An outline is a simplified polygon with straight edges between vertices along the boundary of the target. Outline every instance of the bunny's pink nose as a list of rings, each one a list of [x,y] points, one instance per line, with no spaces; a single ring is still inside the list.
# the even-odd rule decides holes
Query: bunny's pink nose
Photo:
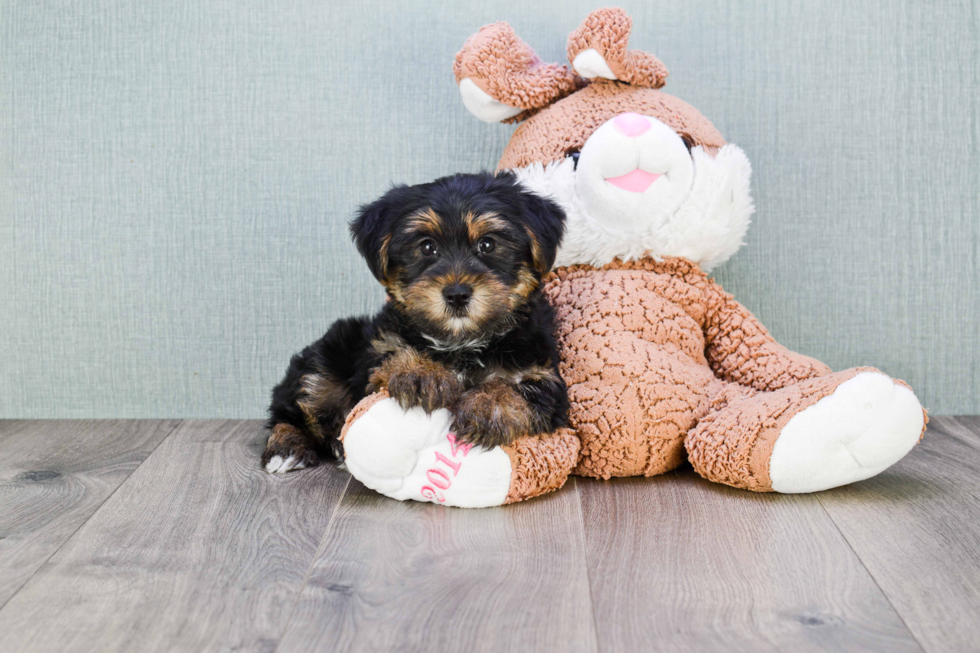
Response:
[[[643,116],[636,113],[629,112],[619,115],[614,120],[614,125],[618,131],[628,137],[637,137],[649,130],[651,126],[649,120]]]

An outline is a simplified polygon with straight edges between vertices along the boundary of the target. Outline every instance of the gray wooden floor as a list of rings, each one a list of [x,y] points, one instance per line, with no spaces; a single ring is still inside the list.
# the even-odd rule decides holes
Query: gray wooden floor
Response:
[[[875,479],[850,487],[808,496],[757,495],[707,483],[686,469],[658,478],[613,481],[572,480],[557,494],[511,507],[472,511],[393,501],[376,495],[334,468],[324,467],[280,477],[267,476],[256,463],[264,438],[260,422],[178,421],[0,422],[0,651],[278,650],[547,651],[651,651],[773,650],[980,651],[980,418],[933,418],[927,437],[905,460]]]

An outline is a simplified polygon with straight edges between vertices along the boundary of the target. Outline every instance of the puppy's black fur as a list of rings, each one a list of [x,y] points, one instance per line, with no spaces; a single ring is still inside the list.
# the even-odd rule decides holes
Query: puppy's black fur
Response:
[[[521,436],[548,432],[566,424],[568,405],[566,387],[559,374],[553,310],[540,290],[541,279],[552,267],[563,230],[564,214],[556,204],[522,189],[511,173],[448,176],[427,184],[394,187],[380,199],[361,208],[350,233],[374,276],[386,287],[388,299],[377,316],[337,320],[323,337],[292,358],[285,378],[274,388],[268,425],[271,431],[262,462],[268,471],[287,471],[341,458],[339,434],[348,413],[366,394],[385,388],[405,409],[418,406],[429,412],[445,406],[454,414],[454,431],[461,440],[490,447],[508,443]]]

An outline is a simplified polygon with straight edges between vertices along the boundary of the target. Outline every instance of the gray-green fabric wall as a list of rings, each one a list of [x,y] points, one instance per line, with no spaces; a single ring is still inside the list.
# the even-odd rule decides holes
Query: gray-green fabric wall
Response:
[[[452,57],[468,35],[485,23],[506,19],[546,60],[563,61],[566,36],[601,0],[442,2],[183,0],[0,0],[0,417],[259,417],[291,354],[320,335],[335,317],[374,310],[383,298],[347,238],[346,223],[355,207],[382,192],[392,182],[420,182],[443,174],[493,167],[513,128],[480,123],[463,109],[451,72]],[[937,413],[980,413],[980,9],[976,2],[696,2],[624,2],[634,19],[632,46],[655,53],[672,71],[666,89],[702,110],[754,163],[753,191],[758,209],[744,249],[715,276],[760,318],[781,342],[839,368],[870,364],[911,383],[927,408]]]

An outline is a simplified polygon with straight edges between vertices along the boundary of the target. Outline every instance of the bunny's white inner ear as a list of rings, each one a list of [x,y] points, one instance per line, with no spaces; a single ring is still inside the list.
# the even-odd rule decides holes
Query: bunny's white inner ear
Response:
[[[572,63],[574,70],[581,76],[590,79],[600,77],[611,80],[617,79],[602,56],[592,47],[581,52],[577,55]]]
[[[465,107],[480,120],[490,123],[499,122],[515,116],[521,113],[523,109],[512,107],[498,101],[478,87],[472,79],[466,78],[459,83],[459,88]]]

